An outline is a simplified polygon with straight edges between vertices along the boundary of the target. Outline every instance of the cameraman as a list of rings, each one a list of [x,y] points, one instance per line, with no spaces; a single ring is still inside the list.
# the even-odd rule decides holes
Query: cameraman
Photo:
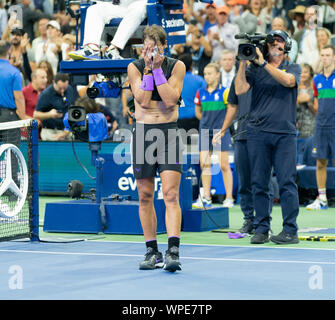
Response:
[[[256,214],[255,219],[255,234],[251,239],[252,244],[262,244],[269,241],[270,219],[269,211],[270,201],[268,184],[273,166],[278,180],[283,220],[283,230],[276,236],[271,236],[271,241],[280,244],[290,244],[299,242],[297,235],[298,228],[296,221],[299,211],[298,190],[295,182],[296,174],[296,111],[297,89],[300,79],[301,67],[296,64],[289,64],[284,55],[289,52],[291,42],[287,32],[280,30],[273,30],[267,37],[264,49],[264,56],[260,49],[256,47],[256,57],[247,69],[246,60],[241,60],[235,83],[236,95],[242,95],[252,88],[251,107],[247,129],[247,144],[252,175],[252,191]]]

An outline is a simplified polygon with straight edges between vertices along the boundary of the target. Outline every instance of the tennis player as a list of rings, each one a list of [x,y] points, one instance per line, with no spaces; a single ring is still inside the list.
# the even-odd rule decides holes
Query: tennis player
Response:
[[[154,25],[146,28],[143,35],[144,43],[144,58],[131,63],[128,67],[128,76],[135,103],[135,117],[136,121],[133,127],[132,146],[132,160],[134,176],[136,180],[139,198],[139,214],[145,238],[147,251],[145,258],[140,264],[140,269],[153,269],[164,266],[166,270],[173,272],[182,268],[179,259],[179,252],[181,221],[181,211],[179,203],[179,188],[182,166],[182,153],[183,147],[177,126],[178,112],[178,102],[181,95],[185,73],[185,66],[181,61],[164,56],[164,49],[166,45],[166,33],[162,27]],[[168,249],[163,263],[162,255],[158,250],[156,235],[156,215],[153,202],[155,189],[155,177],[158,169],[160,175],[163,195],[166,208],[166,225],[168,237]]]

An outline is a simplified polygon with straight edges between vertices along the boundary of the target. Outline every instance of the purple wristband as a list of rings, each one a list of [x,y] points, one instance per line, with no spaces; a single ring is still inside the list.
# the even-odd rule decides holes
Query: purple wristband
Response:
[[[145,91],[153,91],[154,89],[154,83],[153,76],[151,75],[143,75],[143,79],[140,88]]]
[[[159,69],[155,69],[151,72],[153,72],[153,76],[155,83],[156,86],[158,86],[166,83],[167,81],[164,74],[162,69],[160,67]]]

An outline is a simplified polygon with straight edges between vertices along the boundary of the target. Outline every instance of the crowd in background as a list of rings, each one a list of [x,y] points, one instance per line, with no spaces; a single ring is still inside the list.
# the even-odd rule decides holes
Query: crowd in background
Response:
[[[219,64],[221,72],[221,85],[229,88],[237,69],[236,55],[239,42],[233,37],[239,33],[267,33],[273,29],[283,29],[292,36],[292,48],[288,56],[289,60],[301,64],[302,72],[297,105],[297,126],[299,137],[306,138],[313,134],[315,115],[312,108],[313,100],[313,90],[312,81],[315,74],[322,72],[320,60],[320,50],[327,44],[335,45],[335,1],[311,0],[292,1],[282,0],[215,0],[212,5],[192,0],[184,0],[183,12],[185,17],[187,41],[185,45],[175,45],[172,49],[172,55],[184,61],[188,75],[185,79],[183,94],[185,108],[180,108],[179,124],[186,129],[198,128],[198,121],[195,110],[194,97],[197,89],[206,84],[203,78],[203,70],[208,63],[215,62]],[[25,97],[27,115],[33,117],[40,93],[49,86],[53,86],[55,77],[59,71],[60,61],[69,59],[67,54],[76,48],[76,20],[66,12],[65,1],[41,0],[16,0],[8,1],[0,0],[0,35],[2,40],[6,40],[10,43],[9,57],[10,63],[21,71],[23,90]],[[132,122],[128,115],[127,99],[121,96],[120,99],[106,99],[103,103],[114,115],[110,124],[111,132],[117,128],[127,127]],[[76,94],[74,98],[85,96],[87,87],[75,87]],[[78,4],[72,4],[71,8],[75,12],[80,9]],[[65,135],[55,135],[52,139],[65,139]],[[22,9],[22,17],[17,9],[17,5]],[[65,105],[75,101],[67,101]],[[54,112],[53,117],[59,116]],[[56,93],[59,87],[55,86]],[[62,88],[63,92],[68,89]]]

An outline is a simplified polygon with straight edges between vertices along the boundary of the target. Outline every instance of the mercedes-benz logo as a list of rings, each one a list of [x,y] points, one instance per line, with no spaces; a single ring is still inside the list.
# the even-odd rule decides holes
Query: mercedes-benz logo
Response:
[[[0,146],[0,216],[4,218],[12,218],[18,215],[22,208],[25,203],[28,191],[28,171],[26,163],[23,155],[19,148],[12,144],[4,144]],[[18,184],[14,181],[12,171],[12,159],[14,155],[17,162],[17,178]],[[7,197],[3,194],[11,192],[15,197],[15,201],[10,201],[9,197]]]

